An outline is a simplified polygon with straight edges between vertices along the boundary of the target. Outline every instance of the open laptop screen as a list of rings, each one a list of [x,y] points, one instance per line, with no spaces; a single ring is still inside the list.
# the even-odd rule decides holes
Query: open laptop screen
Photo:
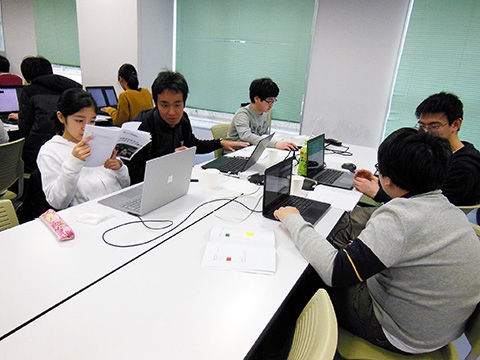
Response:
[[[92,96],[95,100],[98,108],[105,107],[107,106],[107,102],[106,101],[103,93],[102,88],[98,87],[87,87],[86,89]]]
[[[117,97],[115,91],[113,87],[105,87],[104,89],[104,93],[107,100],[108,106],[115,107],[116,107],[118,102]]]
[[[265,171],[264,190],[264,200],[263,204],[264,208],[268,209],[278,198],[284,195],[288,196],[290,192],[292,169],[292,158],[291,158],[272,166]]]
[[[17,112],[19,111],[19,105],[17,91],[16,87],[0,87],[0,113],[4,113]]]
[[[322,134],[308,140],[307,145],[307,156],[308,160],[307,171],[307,177],[312,177],[320,171],[325,168],[324,147],[325,140],[325,136],[326,135]]]

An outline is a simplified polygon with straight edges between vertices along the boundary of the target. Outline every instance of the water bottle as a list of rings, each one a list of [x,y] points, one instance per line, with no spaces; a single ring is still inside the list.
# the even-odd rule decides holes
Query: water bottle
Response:
[[[306,176],[307,174],[307,160],[308,162],[307,155],[307,145],[306,140],[305,142],[301,149],[300,150],[299,163],[297,171],[297,174],[301,176]]]

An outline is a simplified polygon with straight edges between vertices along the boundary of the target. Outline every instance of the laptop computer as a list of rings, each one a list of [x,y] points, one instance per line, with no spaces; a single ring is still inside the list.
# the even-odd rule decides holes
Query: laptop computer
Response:
[[[316,180],[319,184],[341,188],[346,189],[352,189],[353,187],[354,173],[328,168],[326,167],[325,158],[325,134],[322,134],[307,140],[307,177]]]
[[[141,216],[154,210],[186,194],[189,188],[196,147],[191,147],[185,150],[173,153],[147,161],[146,165],[144,182],[137,186],[132,187],[123,192],[117,193],[98,201],[98,203],[135,215]]]
[[[230,156],[221,156],[213,160],[208,163],[201,166],[204,169],[211,168],[215,168],[220,170],[221,172],[231,174],[237,174],[246,170],[255,164],[258,160],[269,143],[273,137],[275,133],[272,133],[266,137],[261,140],[256,146],[250,157]]]
[[[95,100],[97,104],[97,113],[103,113],[99,110],[103,107],[112,107],[116,108],[118,104],[118,99],[115,90],[113,86],[85,86],[86,91],[90,93]]]
[[[0,88],[0,120],[6,123],[12,123],[17,124],[17,121],[9,121],[7,116],[11,113],[19,113],[19,98],[21,90],[24,86],[10,86],[2,85]]]
[[[283,206],[293,206],[297,208],[305,220],[313,225],[319,221],[331,206],[330,204],[293,195],[290,195],[293,164],[293,158],[291,157],[266,169],[265,172],[264,184],[263,205],[262,213],[264,217],[271,219],[276,220],[273,214],[275,210]]]

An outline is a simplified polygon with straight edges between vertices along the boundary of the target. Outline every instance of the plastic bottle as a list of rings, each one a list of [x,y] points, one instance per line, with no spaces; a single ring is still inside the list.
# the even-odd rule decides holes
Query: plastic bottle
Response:
[[[298,169],[297,170],[297,174],[301,176],[306,176],[307,174],[307,143],[305,140],[304,144],[300,150],[299,161]]]

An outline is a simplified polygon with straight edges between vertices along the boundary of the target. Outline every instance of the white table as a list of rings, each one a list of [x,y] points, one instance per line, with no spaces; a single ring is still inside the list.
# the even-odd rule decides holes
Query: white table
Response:
[[[263,218],[260,214],[253,214],[243,221],[249,211],[234,202],[229,204],[132,261],[136,257],[158,244],[159,240],[140,247],[117,248],[104,244],[100,236],[105,230],[118,224],[135,218],[92,201],[59,213],[76,232],[76,239],[59,243],[39,219],[0,233],[0,289],[0,337],[50,308],[55,308],[0,341],[0,358],[101,359],[161,358],[170,359],[243,359],[303,272],[307,265],[280,223]],[[273,276],[215,270],[201,267],[201,261],[212,225],[268,228],[275,232],[277,248],[277,270]],[[202,170],[196,167],[192,176],[201,180],[192,184],[187,195],[143,217],[182,220],[200,203],[215,198],[252,193],[257,187],[241,179],[222,177],[218,189],[205,189]],[[115,232],[113,239],[121,245],[151,238],[152,232],[136,225]],[[344,211],[333,207],[316,227],[319,232],[327,234]],[[373,168],[371,149],[353,148],[355,157],[342,162],[355,162],[360,166]],[[87,225],[76,222],[79,214],[114,214],[112,218],[98,225]],[[204,216],[223,203],[217,202],[203,207],[190,218],[190,223]],[[252,208],[262,194],[258,192],[238,199]],[[264,157],[257,166],[267,165]]]

